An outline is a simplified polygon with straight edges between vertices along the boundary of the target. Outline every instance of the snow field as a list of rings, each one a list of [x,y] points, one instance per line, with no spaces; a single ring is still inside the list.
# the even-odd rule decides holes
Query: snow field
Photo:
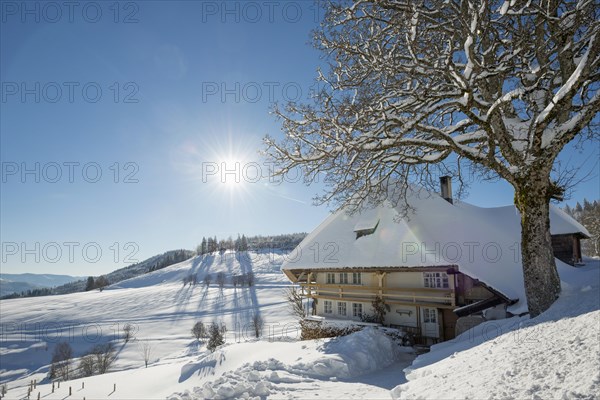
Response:
[[[346,338],[299,342],[299,325],[290,315],[282,290],[290,284],[280,270],[285,254],[252,254],[246,258],[230,254],[196,257],[170,267],[121,282],[104,290],[58,296],[18,299],[2,302],[2,329],[0,337],[0,383],[8,383],[7,399],[26,398],[28,385],[33,378],[39,383],[31,396],[50,400],[67,398],[71,386],[73,399],[119,399],[192,398],[215,397],[219,398],[260,397],[340,398],[389,398],[389,391],[413,358],[411,353],[402,353],[382,331],[368,330]],[[65,381],[53,393],[51,383],[46,380],[53,349],[59,341],[66,341],[72,346],[75,358],[73,366],[94,344],[112,342],[117,349],[117,361],[107,374]],[[226,344],[213,353],[207,352],[205,340],[196,341],[189,332],[196,321],[215,322],[227,325]],[[219,271],[229,276],[253,272],[256,283],[251,287],[233,287],[229,280],[222,289],[215,284],[214,277]],[[261,340],[254,339],[251,320],[258,312],[266,323]],[[125,344],[122,338],[122,328],[127,322],[134,326],[134,339]],[[141,348],[143,342],[152,346],[149,366],[145,369]],[[191,274],[198,275],[199,285],[183,286],[182,279]],[[207,288],[201,282],[207,273],[213,276],[213,283]],[[381,381],[380,370],[388,365],[388,378]]]
[[[245,354],[245,360],[251,360],[232,370],[230,363],[227,367],[228,370],[215,380],[210,380],[188,392],[172,394],[171,399],[186,399],[199,398],[222,399],[265,397],[303,396],[305,386],[320,385],[322,381],[335,382],[339,380],[351,380],[359,376],[378,371],[400,361],[406,364],[413,358],[412,348],[402,348],[381,329],[369,327],[344,337],[321,340],[270,344],[262,342],[252,344],[252,354],[243,351],[244,345],[225,346],[222,350],[201,360],[196,368],[201,371],[203,366],[213,363],[217,360],[228,360],[231,353],[236,355]],[[343,381],[337,384],[343,386]]]

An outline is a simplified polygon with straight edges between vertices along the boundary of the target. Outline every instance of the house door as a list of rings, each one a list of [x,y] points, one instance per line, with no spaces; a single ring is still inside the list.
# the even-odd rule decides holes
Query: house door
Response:
[[[426,337],[436,338],[440,337],[439,336],[438,310],[435,308],[422,308],[422,321],[423,321],[421,329],[422,329],[422,335]]]

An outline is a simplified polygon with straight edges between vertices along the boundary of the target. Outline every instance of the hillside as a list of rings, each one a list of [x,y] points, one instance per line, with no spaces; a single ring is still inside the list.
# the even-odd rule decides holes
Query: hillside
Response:
[[[8,280],[0,279],[0,298],[10,295],[14,293],[19,293],[37,289],[42,288],[40,286],[26,282],[12,281]]]
[[[195,255],[194,251],[184,250],[172,250],[159,255],[154,256],[141,262],[134,264],[115,270],[104,276],[107,280],[109,284],[115,283],[167,267],[167,266],[189,259]],[[45,290],[49,286],[38,286],[31,288],[26,288],[20,291],[15,290],[13,295],[7,294],[7,296],[14,297],[29,297],[53,295],[67,294],[71,293],[82,292],[86,290],[87,278],[75,278],[67,283],[54,287],[49,290]],[[25,275],[36,275],[34,274],[22,274]]]
[[[4,280],[15,282],[24,282],[40,287],[52,287],[62,285],[77,280],[81,279],[84,277],[66,275],[48,274],[36,274],[30,273],[14,274],[0,273],[0,278]]]
[[[590,262],[582,269],[559,265],[564,294],[551,309],[533,320],[523,317],[487,322],[451,341],[433,346],[430,353],[415,357],[411,348],[401,347],[381,329],[369,328],[342,338],[298,342],[298,324],[289,312],[281,292],[289,284],[279,270],[287,252],[216,253],[198,256],[177,264],[114,284],[102,292],[94,291],[42,298],[2,300],[3,337],[0,343],[0,382],[8,385],[7,399],[25,398],[30,380],[41,382],[33,392],[46,399],[65,399],[71,386],[77,398],[162,399],[183,400],[202,398],[370,398],[374,399],[455,398],[596,398],[600,381],[600,351],[597,339],[600,316],[600,262]],[[54,345],[63,339],[70,343],[76,358],[82,357],[94,344],[112,342],[117,347],[117,360],[107,374],[71,380],[53,392],[46,378]],[[206,348],[206,340],[196,341],[189,331],[196,321],[226,325],[226,344],[212,354]],[[232,286],[232,276],[250,273],[256,278],[253,286]],[[261,339],[255,339],[251,322],[255,315],[260,315],[266,323]],[[228,279],[222,288],[214,283],[207,287],[202,282],[206,276],[215,276],[222,272]],[[122,340],[122,328],[127,322],[133,324],[135,338],[127,343]],[[142,344],[151,344],[152,351],[148,368],[144,368]],[[199,277],[198,285],[182,284],[190,274]]]
[[[0,273],[0,298],[13,293],[20,293],[25,291],[43,288],[50,288],[82,279],[82,277],[71,276],[67,275],[43,274],[34,274],[30,273],[18,274],[14,274]]]

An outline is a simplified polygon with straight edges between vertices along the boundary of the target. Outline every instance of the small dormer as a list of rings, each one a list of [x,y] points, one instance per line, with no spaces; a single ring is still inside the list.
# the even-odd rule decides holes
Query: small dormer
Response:
[[[356,224],[354,228],[354,232],[356,233],[356,239],[359,239],[361,237],[373,234],[376,230],[380,220],[376,215],[374,218],[368,218],[360,219]]]

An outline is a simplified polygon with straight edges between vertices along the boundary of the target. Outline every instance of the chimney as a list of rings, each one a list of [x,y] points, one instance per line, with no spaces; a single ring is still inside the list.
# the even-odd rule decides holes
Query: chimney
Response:
[[[453,204],[452,191],[452,184],[451,177],[449,176],[441,176],[440,179],[441,193],[441,197],[443,198],[450,203]]]

